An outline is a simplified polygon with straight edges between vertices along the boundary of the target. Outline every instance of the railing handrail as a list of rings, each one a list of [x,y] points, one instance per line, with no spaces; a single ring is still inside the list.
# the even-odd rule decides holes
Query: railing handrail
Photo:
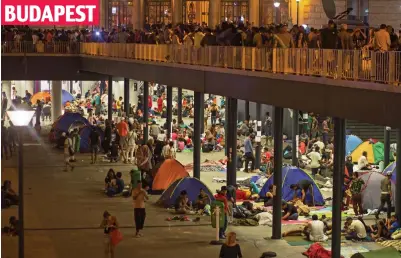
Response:
[[[141,60],[157,62],[174,63],[217,67],[255,71],[325,77],[336,79],[340,79],[360,81],[367,81],[400,85],[401,79],[401,51],[395,51],[383,52],[364,49],[360,50],[326,49],[292,48],[262,48],[239,46],[211,46],[199,47],[183,45],[163,44],[110,43],[102,42],[69,42],[62,41],[37,43],[21,41],[22,42],[2,42],[2,53],[65,54],[75,54],[106,57]]]

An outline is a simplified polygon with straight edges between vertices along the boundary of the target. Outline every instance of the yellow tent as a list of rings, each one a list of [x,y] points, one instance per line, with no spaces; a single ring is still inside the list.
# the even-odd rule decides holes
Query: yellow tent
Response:
[[[383,143],[379,142],[373,143],[375,142],[370,141],[366,141],[362,143],[351,153],[352,160],[353,162],[357,162],[365,150],[367,153],[367,158],[369,163],[372,164],[377,164],[384,159],[384,147]]]

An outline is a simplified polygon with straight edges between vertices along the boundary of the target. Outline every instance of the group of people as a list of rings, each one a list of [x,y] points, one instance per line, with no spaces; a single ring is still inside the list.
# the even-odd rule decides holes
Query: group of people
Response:
[[[348,28],[347,24],[337,24],[331,20],[322,29],[312,28],[296,25],[289,29],[287,24],[273,24],[260,27],[254,27],[250,24],[241,22],[235,23],[223,22],[215,28],[211,28],[204,24],[146,24],[144,29],[137,28],[133,29],[122,28],[107,30],[103,28],[99,30],[87,30],[41,29],[35,30],[24,28],[19,30],[6,28],[2,31],[4,41],[15,42],[27,41],[36,44],[41,41],[49,43],[56,42],[99,42],[122,43],[169,44],[182,44],[197,47],[219,45],[264,47],[273,48],[312,48],[335,49],[373,49],[382,51],[399,50],[401,45],[400,40],[392,26],[383,24],[379,28],[372,27]]]

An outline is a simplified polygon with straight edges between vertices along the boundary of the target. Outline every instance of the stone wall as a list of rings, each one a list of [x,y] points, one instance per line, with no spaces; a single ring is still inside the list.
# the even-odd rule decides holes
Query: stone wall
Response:
[[[381,24],[392,25],[396,32],[400,29],[401,19],[401,0],[369,0],[369,25],[373,27],[379,27]]]
[[[303,4],[303,20],[302,24],[306,24],[310,27],[314,27],[315,28],[320,29],[322,26],[327,25],[329,19],[326,15],[323,9],[322,1],[320,0],[304,0],[302,4]],[[335,0],[336,11],[336,15],[337,14],[346,10],[346,1],[344,0]]]

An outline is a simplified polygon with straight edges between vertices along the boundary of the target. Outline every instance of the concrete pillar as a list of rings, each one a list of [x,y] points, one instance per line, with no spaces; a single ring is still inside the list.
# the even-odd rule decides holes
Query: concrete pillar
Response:
[[[101,0],[100,3],[100,22],[99,24],[101,28],[105,28],[108,29],[108,16],[109,8],[108,1],[110,0]]]
[[[182,23],[183,21],[183,0],[171,0],[172,12],[173,17],[172,18],[172,22],[174,25],[178,23]]]
[[[384,130],[384,168],[385,168],[389,165],[390,161],[390,134],[391,128],[389,127],[385,127]]]
[[[132,18],[133,28],[136,29],[143,29],[139,26],[141,26],[140,19],[141,21],[140,13],[141,15],[140,8],[140,4],[141,0],[133,0],[132,3],[133,3],[132,8]]]
[[[272,239],[281,239],[281,223],[282,211],[281,207],[282,201],[282,164],[283,142],[283,108],[279,107],[274,107],[274,118],[273,122],[274,130],[274,153],[277,155],[274,155],[274,184],[275,188],[273,200],[273,216],[272,235]]]
[[[248,0],[249,2],[249,21],[252,25],[253,26],[259,27],[260,20],[260,16],[259,12],[260,6],[259,0]]]
[[[341,211],[343,196],[344,172],[345,162],[344,158],[345,156],[345,139],[346,135],[345,130],[345,120],[341,118],[334,118],[334,160],[333,183],[333,192],[332,231],[332,258],[341,258],[341,228],[342,230]]]
[[[5,93],[6,96],[8,101],[7,104],[7,110],[10,107],[11,103],[11,81],[2,81],[1,84],[1,91]]]
[[[220,13],[221,5],[221,0],[213,0],[209,1],[209,24],[208,24],[211,29],[213,29],[218,25],[220,24],[221,17]]]
[[[260,169],[261,155],[261,144],[260,140],[256,142],[255,155],[255,167],[256,169]],[[256,103],[256,118],[257,124],[256,128],[261,131],[261,127],[258,126],[259,120],[261,123],[261,105],[260,103]],[[259,137],[259,138],[261,137],[257,135],[257,132],[254,133],[256,133],[256,137]]]
[[[57,120],[58,117],[62,115],[62,82],[60,81],[52,81],[51,86],[51,112],[52,120],[53,122]]]
[[[128,78],[124,78],[124,99],[123,97],[124,105],[124,111],[126,115],[127,118],[130,114],[130,81]]]
[[[396,156],[397,160],[396,167],[396,174],[397,172],[395,185],[397,186],[396,189],[396,194],[395,192],[396,197],[394,198],[393,199],[395,203],[395,210],[397,215],[398,213],[398,216],[401,216],[401,129],[400,127],[397,131],[397,145]],[[391,177],[394,178],[394,175]]]
[[[236,185],[237,161],[237,151],[236,147],[237,137],[237,118],[238,100],[233,98],[227,98],[228,106],[228,110],[226,111],[229,115],[228,116],[228,121],[227,126],[229,133],[226,133],[226,141],[229,142],[228,156],[227,173],[226,172],[227,180],[227,185]]]
[[[177,119],[179,123],[182,119],[182,106],[183,108],[182,103],[182,88],[178,88],[177,91],[178,89],[177,96]]]
[[[194,123],[193,144],[193,177],[200,179],[200,174],[201,152],[201,139],[200,141],[201,133],[201,129],[203,122],[203,118],[202,114],[203,108],[203,93],[198,92],[194,92]]]
[[[167,120],[166,118],[167,126],[167,137],[170,141],[171,138],[172,128],[172,88],[171,86],[167,86]]]
[[[111,123],[112,119],[112,112],[113,96],[113,83],[112,76],[109,76],[108,83],[108,119]]]
[[[149,110],[148,100],[149,92],[149,82],[146,82],[145,80],[143,87],[144,94],[143,95],[143,123],[144,121],[143,136],[144,144],[146,144],[148,140],[149,134],[149,128],[148,124]]]
[[[292,165],[294,166],[298,166],[298,146],[299,128],[299,114],[298,110],[293,110],[292,132]]]

